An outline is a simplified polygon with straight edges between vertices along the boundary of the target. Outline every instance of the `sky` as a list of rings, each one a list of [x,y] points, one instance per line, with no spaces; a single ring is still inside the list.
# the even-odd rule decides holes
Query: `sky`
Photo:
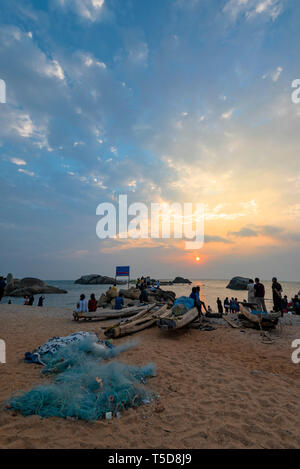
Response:
[[[6,103],[0,103],[0,274],[12,272],[15,277],[35,276],[45,279],[74,279],[89,273],[114,275],[116,265],[130,265],[132,277],[144,274],[162,278],[171,278],[177,275],[193,278],[229,278],[235,275],[298,281],[300,255],[300,177],[299,173],[300,125],[300,105],[292,101],[292,82],[300,77],[300,4],[299,0],[82,0],[2,0],[0,4],[0,78],[6,83]],[[128,203],[202,204],[204,208],[204,245],[198,250],[185,249],[185,239],[119,239],[99,239],[96,233],[98,204],[108,202],[117,206],[119,194],[127,194]]]

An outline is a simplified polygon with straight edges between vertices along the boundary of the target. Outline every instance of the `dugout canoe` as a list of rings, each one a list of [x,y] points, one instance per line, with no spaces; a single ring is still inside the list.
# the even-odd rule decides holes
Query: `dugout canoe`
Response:
[[[165,305],[157,307],[157,309],[152,309],[143,313],[141,312],[135,316],[134,315],[134,320],[129,320],[123,323],[109,327],[107,327],[104,333],[107,337],[112,338],[116,338],[121,337],[138,332],[139,331],[150,327],[155,324],[157,318],[166,317],[171,312],[167,310],[168,305],[166,303]]]
[[[73,315],[75,321],[84,320],[98,320],[98,321],[111,319],[124,318],[128,317],[133,316],[142,311],[147,311],[151,309],[155,306],[155,302],[150,304],[146,305],[128,307],[118,310],[111,309],[107,309],[99,310],[99,312],[87,313],[82,314],[80,313],[74,312]]]
[[[249,321],[253,323],[258,327],[256,328],[273,328],[277,325],[279,318],[281,314],[280,312],[276,313],[254,314],[253,315],[251,307],[246,305],[242,303],[240,303],[240,311],[239,318],[243,320],[243,316]]]
[[[182,328],[190,324],[195,321],[198,317],[198,312],[197,308],[193,308],[183,315],[175,317],[176,316],[172,316],[165,318],[159,318],[156,322],[157,326],[163,330],[169,331],[170,330],[177,330]]]

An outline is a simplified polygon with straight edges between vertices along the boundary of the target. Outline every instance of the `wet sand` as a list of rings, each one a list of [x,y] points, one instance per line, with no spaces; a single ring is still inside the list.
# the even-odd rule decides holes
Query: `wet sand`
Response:
[[[3,405],[13,392],[30,389],[43,381],[40,366],[24,363],[23,359],[25,351],[31,351],[53,336],[63,336],[76,331],[99,331],[103,322],[89,322],[77,323],[72,320],[72,311],[67,309],[43,308],[13,305],[0,305],[0,338],[6,340],[7,354],[7,364],[0,364],[0,448],[214,448],[300,448],[300,437],[298,427],[300,416],[300,366],[291,362],[291,341],[300,337],[300,326],[283,326],[273,335],[274,341],[269,344],[263,343],[258,331],[233,329],[228,326],[217,326],[215,331],[185,330],[168,336],[156,327],[141,332],[131,337],[140,341],[137,346],[121,355],[118,360],[132,364],[142,365],[150,361],[157,364],[157,376],[148,381],[148,385],[161,396],[158,402],[125,411],[119,419],[89,423],[56,418],[42,419],[38,416],[26,417],[11,411],[4,410]],[[114,343],[120,343],[129,339],[124,338]]]

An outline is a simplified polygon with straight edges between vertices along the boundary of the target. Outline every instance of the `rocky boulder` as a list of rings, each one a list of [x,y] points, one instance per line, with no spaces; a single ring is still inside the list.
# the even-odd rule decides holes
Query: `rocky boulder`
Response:
[[[247,290],[247,286],[249,282],[250,279],[249,278],[241,277],[237,276],[232,278],[226,288],[234,290]]]
[[[157,302],[165,302],[169,304],[169,305],[173,305],[173,304],[175,300],[176,296],[175,292],[171,291],[167,291],[160,289],[156,289],[153,291],[148,290],[149,297],[151,296]]]
[[[192,282],[188,279],[187,279],[180,277],[177,276],[173,281],[172,283],[175,284],[173,283],[188,284],[192,284]]]
[[[103,276],[96,274],[91,274],[87,275],[82,276],[73,283],[78,284],[89,285],[104,284],[109,284],[113,285],[115,282],[115,279],[111,277]],[[119,284],[125,284],[128,282],[122,281],[118,281],[115,283]]]
[[[111,288],[106,292],[106,297],[109,303],[112,299],[113,299],[117,297],[118,296],[118,292],[115,289]]]
[[[161,303],[166,303],[171,306],[172,306],[176,298],[176,294],[172,291],[166,291],[159,289],[155,289],[153,292],[149,287],[147,290],[149,302],[154,303],[158,302]],[[141,292],[139,289],[132,287],[128,289],[120,289],[119,293],[123,293],[124,303],[125,306],[138,305]],[[105,308],[114,306],[115,298],[117,294],[114,290],[110,288],[106,293],[101,295],[98,301],[98,307],[103,307]]]
[[[105,307],[107,305],[108,301],[108,300],[105,294],[101,294],[101,295],[97,303],[97,306],[100,307]]]
[[[131,287],[130,289],[121,289],[120,292],[121,293],[123,294],[124,298],[126,298],[134,300],[138,300],[140,296],[141,292],[139,289]]]
[[[5,296],[18,297],[22,297],[33,294],[33,295],[40,294],[49,294],[54,293],[58,294],[63,293],[67,293],[67,291],[58,288],[54,286],[49,286],[43,281],[37,278],[26,277],[22,279],[14,279],[12,274],[8,274],[7,279],[7,285],[5,291]]]

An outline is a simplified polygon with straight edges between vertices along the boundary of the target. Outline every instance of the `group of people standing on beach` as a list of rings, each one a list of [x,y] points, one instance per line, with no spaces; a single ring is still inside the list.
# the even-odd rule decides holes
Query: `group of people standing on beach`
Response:
[[[267,312],[265,301],[265,286],[261,283],[259,278],[255,278],[255,280],[250,279],[247,289],[248,289],[248,301],[251,305],[255,306],[255,309],[262,311]],[[278,281],[276,277],[272,277],[272,287],[273,309],[274,312],[281,312],[282,316],[284,311],[287,311],[288,303],[286,294],[283,298],[283,290],[281,285]]]
[[[289,301],[286,294],[283,297],[283,290],[281,285],[278,281],[276,277],[272,277],[272,284],[273,310],[275,312],[281,312],[281,316],[284,312],[293,311],[297,314],[300,314],[300,291]],[[250,278],[247,286],[248,294],[248,301],[244,299],[243,303],[246,303],[254,309],[260,311],[267,312],[265,301],[265,286],[257,276],[254,281]],[[233,297],[230,300],[227,296],[223,302],[218,296],[217,301],[218,314],[239,313],[240,309],[238,299]],[[212,311],[210,306],[206,307],[205,303],[200,298],[200,287],[198,286],[193,288],[189,298],[194,299],[194,303],[200,313],[202,313],[202,306],[208,316]]]
[[[289,301],[286,294],[283,297],[283,291],[282,286],[278,281],[276,277],[272,277],[272,288],[273,310],[275,312],[281,312],[282,315],[290,310],[294,310],[296,314],[300,314],[300,291]],[[265,301],[265,286],[257,276],[254,281],[250,278],[247,286],[248,294],[248,299],[247,303],[257,310],[267,312]],[[231,301],[227,296],[224,302],[225,313],[232,313],[239,312],[239,304],[237,298],[231,298]],[[219,313],[223,313],[223,305],[219,297],[217,300],[218,309]],[[246,300],[244,300],[245,304]]]

